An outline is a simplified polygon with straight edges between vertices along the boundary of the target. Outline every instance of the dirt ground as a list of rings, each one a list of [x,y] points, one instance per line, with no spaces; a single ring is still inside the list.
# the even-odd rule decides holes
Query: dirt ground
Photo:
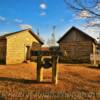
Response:
[[[100,100],[100,69],[96,68],[97,67],[92,67],[88,65],[81,65],[63,64],[59,64],[57,65],[58,71],[58,84],[56,85],[52,84],[51,79],[52,76],[50,75],[52,74],[51,69],[44,69],[44,80],[40,83],[39,84],[36,80],[36,64],[32,63],[22,63],[24,64],[8,65],[0,65],[0,100],[45,100],[60,100],[58,99],[65,100]]]

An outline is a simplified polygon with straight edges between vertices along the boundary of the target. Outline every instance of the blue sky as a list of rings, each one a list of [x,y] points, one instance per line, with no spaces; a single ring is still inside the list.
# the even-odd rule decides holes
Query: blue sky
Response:
[[[37,30],[39,27],[40,35],[44,40],[46,40],[51,36],[52,30],[53,25],[56,25],[56,32],[55,30],[56,39],[58,40],[70,27],[75,26],[83,30],[85,30],[83,26],[82,25],[84,21],[84,20],[77,19],[72,11],[69,10],[66,6],[63,0],[4,0],[0,0],[0,34],[3,34],[7,32],[12,32],[17,31],[22,29],[21,25],[22,26],[32,26],[32,30],[35,32],[37,32]],[[97,35],[93,33],[89,33],[91,36],[96,37],[97,37]],[[44,5],[40,6],[43,2],[47,5]],[[88,30],[87,31],[88,33]]]

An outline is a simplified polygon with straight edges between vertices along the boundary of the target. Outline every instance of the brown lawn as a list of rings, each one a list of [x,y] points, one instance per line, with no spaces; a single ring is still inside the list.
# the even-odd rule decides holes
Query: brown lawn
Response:
[[[44,70],[44,81],[40,83],[37,83],[36,80],[36,64],[32,63],[28,64],[24,63],[23,64],[11,65],[0,65],[0,96],[1,94],[0,100],[45,100],[60,100],[58,99],[65,100],[100,100],[100,69],[93,67],[88,67],[88,65],[80,65],[62,64],[58,64],[58,84],[56,85],[52,84],[51,79],[51,69]]]

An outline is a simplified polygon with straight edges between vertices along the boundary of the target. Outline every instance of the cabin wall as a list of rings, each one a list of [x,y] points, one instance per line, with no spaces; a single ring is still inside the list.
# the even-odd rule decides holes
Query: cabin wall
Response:
[[[27,31],[23,31],[23,32],[15,34],[11,36],[8,36],[7,39],[7,53],[6,60],[6,64],[12,64],[21,63],[26,60],[27,56],[27,53],[28,49],[31,50],[33,44],[31,43],[35,42],[40,43],[34,38],[36,37],[34,37]]]
[[[69,34],[62,39],[59,44],[60,46],[60,50],[63,54],[64,55],[63,59],[67,61],[65,62],[80,63],[90,63],[90,54],[93,53],[93,44],[91,40],[83,35],[84,34],[81,34],[75,30],[72,30]]]
[[[67,61],[73,61],[86,62],[90,62],[90,54],[93,52],[92,47],[91,41],[89,44],[89,42],[85,42],[75,43],[71,42],[73,43],[61,43],[60,46],[60,51],[64,53],[62,54],[66,53],[65,57]]]

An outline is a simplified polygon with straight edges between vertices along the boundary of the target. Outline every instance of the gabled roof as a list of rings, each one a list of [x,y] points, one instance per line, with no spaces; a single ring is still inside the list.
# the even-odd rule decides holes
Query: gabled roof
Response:
[[[6,39],[6,37],[11,36],[16,34],[20,34],[18,33],[25,31],[29,31],[33,37],[35,37],[41,44],[45,44],[43,42],[40,38],[40,37],[35,34],[31,29],[26,29],[24,30],[23,30],[15,32],[10,33],[0,36],[0,39]]]
[[[83,34],[90,39],[95,43],[97,44],[97,41],[93,38],[84,32],[77,28],[73,26],[73,27],[68,30],[57,42],[58,43],[60,43],[61,40],[70,33],[70,31],[74,29],[77,30]]]

